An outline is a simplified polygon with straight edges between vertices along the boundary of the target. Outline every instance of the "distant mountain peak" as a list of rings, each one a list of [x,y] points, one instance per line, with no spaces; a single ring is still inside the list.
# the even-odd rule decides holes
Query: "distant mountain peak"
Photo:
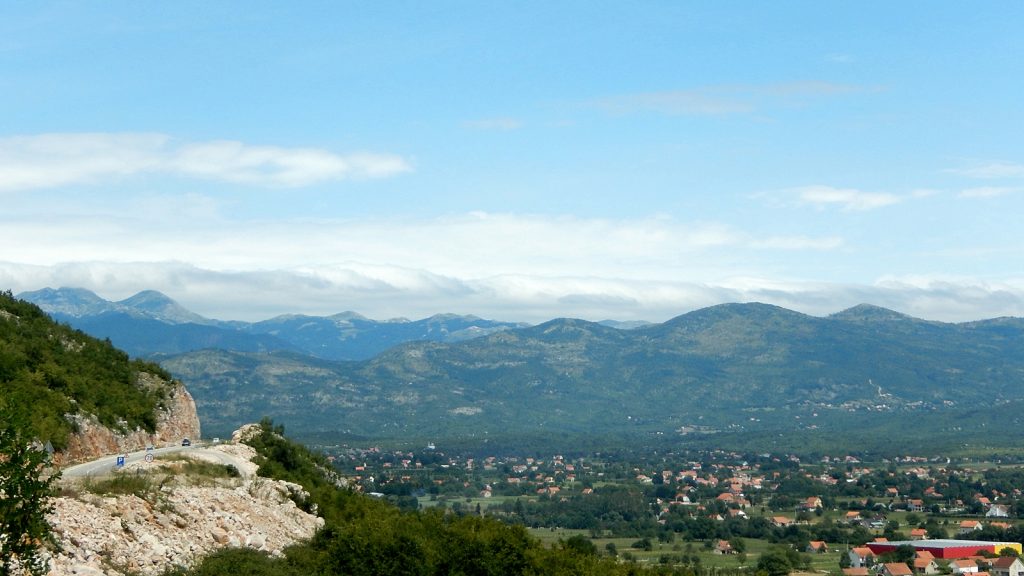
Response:
[[[139,292],[136,294],[122,301],[122,303],[135,302],[147,302],[151,301],[168,302],[174,302],[171,298],[159,291],[151,289],[147,289]]]
[[[144,290],[128,298],[115,303],[115,304],[135,312],[140,312],[149,317],[169,323],[186,323],[209,324],[214,322],[185,308],[166,295],[156,290]]]
[[[622,321],[610,319],[606,319],[598,322],[598,324],[609,327],[621,330],[630,330],[652,325],[652,323],[644,320]]]
[[[471,315],[461,315],[453,313],[439,313],[425,319],[432,322],[443,322],[457,320],[461,320],[471,322],[482,320],[479,317]]]
[[[33,303],[49,314],[74,318],[94,317],[110,313],[126,314],[138,318],[147,318],[173,324],[195,323],[212,325],[217,322],[207,319],[184,308],[175,301],[162,293],[154,290],[145,290],[123,300],[115,302],[106,300],[88,289],[63,287],[58,289],[47,288],[19,294],[19,298]]]
[[[62,287],[57,289],[45,288],[39,290],[20,293],[17,298],[34,303],[49,314],[59,314],[74,317],[79,317],[99,314],[113,310],[115,306],[88,289],[67,287]]]
[[[829,316],[830,319],[846,321],[861,322],[880,322],[903,321],[916,321],[914,317],[882,307],[866,303],[862,303]]]
[[[345,311],[340,313],[335,314],[329,317],[332,320],[352,321],[353,320],[366,321],[370,321],[370,319],[363,315],[353,311]]]
[[[671,328],[699,329],[703,326],[713,325],[731,319],[740,319],[754,321],[758,321],[770,318],[784,318],[795,319],[808,318],[805,314],[770,304],[755,302],[748,303],[728,303],[716,305],[692,311],[669,320],[662,325],[654,325],[648,328],[655,329],[659,326]]]

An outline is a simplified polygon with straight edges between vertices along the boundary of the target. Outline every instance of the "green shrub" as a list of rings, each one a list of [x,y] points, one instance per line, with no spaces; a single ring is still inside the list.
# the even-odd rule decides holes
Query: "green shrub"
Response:
[[[72,426],[64,414],[86,413],[95,415],[104,426],[123,431],[141,428],[152,433],[156,426],[156,409],[167,401],[167,386],[149,388],[138,383],[138,373],[145,372],[155,374],[169,383],[172,379],[167,372],[153,363],[133,360],[106,340],[98,340],[68,326],[55,323],[35,305],[14,298],[9,290],[0,295],[0,347],[0,406],[33,406],[29,426],[33,437],[50,442],[58,450],[65,447]]]

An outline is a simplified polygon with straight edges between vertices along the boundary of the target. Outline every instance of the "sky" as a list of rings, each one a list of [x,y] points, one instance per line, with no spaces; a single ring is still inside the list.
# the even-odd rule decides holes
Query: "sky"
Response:
[[[819,316],[867,302],[922,318],[956,322],[1024,313],[1024,2],[869,1],[423,2],[212,2],[204,0],[154,3],[118,1],[0,3],[0,288],[19,292],[49,287],[84,287],[114,301],[151,288],[210,318],[254,321],[285,313],[325,315],[351,310],[378,319],[453,313],[529,323],[560,317],[662,321],[695,309],[727,302],[764,302]]]

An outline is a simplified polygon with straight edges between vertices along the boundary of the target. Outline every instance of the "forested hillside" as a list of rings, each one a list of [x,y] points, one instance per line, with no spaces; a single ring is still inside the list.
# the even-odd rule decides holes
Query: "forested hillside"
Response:
[[[1024,382],[1024,320],[1008,318],[959,324],[925,321],[865,304],[824,319],[764,304],[726,304],[688,313],[664,323],[625,331],[582,320],[562,319],[457,343],[419,342],[397,346],[363,363],[333,363],[285,353],[249,354],[209,350],[164,359],[161,364],[191,384],[207,428],[225,431],[269,413],[304,437],[348,434],[379,438],[484,439],[492,443],[533,436],[556,443],[560,438],[639,437],[679,437],[713,433],[715,443],[727,437],[750,448],[775,449],[801,433],[796,445],[805,445],[808,436],[849,442],[847,449],[878,443],[861,432],[914,421],[909,430],[896,429],[904,440],[935,444],[937,437],[955,446],[978,437],[1012,443],[1018,441],[1020,426],[1008,420],[1005,434],[994,438],[984,426],[986,420],[1012,414]]]
[[[138,428],[153,432],[157,424],[156,411],[166,399],[168,391],[161,385],[140,385],[138,376],[141,371],[156,374],[169,384],[172,376],[156,364],[131,359],[108,341],[101,341],[69,327],[55,323],[37,306],[15,298],[7,291],[0,294],[0,401],[5,409],[23,412],[31,427],[32,436],[59,449],[65,445],[74,425],[65,415],[92,414],[104,425],[114,430],[129,431]]]

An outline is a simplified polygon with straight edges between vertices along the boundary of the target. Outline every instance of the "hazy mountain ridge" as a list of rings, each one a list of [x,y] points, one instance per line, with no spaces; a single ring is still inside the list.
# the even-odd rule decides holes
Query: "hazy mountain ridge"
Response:
[[[934,430],[956,415],[1014,401],[1024,380],[1024,320],[1004,319],[957,324],[924,321],[875,307],[856,307],[829,317],[814,317],[765,304],[728,304],[695,311],[662,323],[626,331],[583,320],[564,319],[457,343],[415,342],[395,347],[365,362],[318,363],[322,378],[309,371],[306,361],[293,355],[236,355],[230,377],[239,392],[261,390],[261,378],[271,378],[281,398],[263,397],[262,407],[299,430],[343,430],[368,436],[541,434],[672,433],[679,429],[792,431],[854,425],[860,415],[877,423],[882,414],[913,414],[916,419],[942,416],[926,428]],[[197,397],[224,394],[224,387],[205,373],[201,363],[193,363],[187,376],[180,371],[191,355],[168,358],[163,365],[195,385]],[[216,422],[216,413],[203,416]]]
[[[133,355],[142,357],[180,353],[211,348],[249,352],[295,351],[330,360],[358,360],[370,358],[395,345],[414,340],[454,342],[475,338],[499,331],[525,326],[520,323],[487,320],[472,316],[440,314],[421,320],[392,319],[383,321],[372,320],[353,312],[344,312],[330,316],[284,315],[254,323],[209,319],[188,310],[160,292],[148,290],[117,302],[107,301],[90,291],[79,288],[46,289],[18,294],[20,298],[36,304],[53,317],[98,338],[109,338],[115,345]]]
[[[143,291],[121,301],[109,301],[84,288],[65,288],[55,289],[49,288],[17,294],[18,298],[34,303],[50,315],[71,318],[83,318],[112,313],[121,313],[136,318],[147,318],[171,324],[190,323],[208,325],[218,325],[223,323],[203,317],[188,310],[160,292],[152,290]]]
[[[958,324],[927,321],[865,303],[826,317],[815,317],[767,304],[723,304],[686,313],[663,323],[621,329],[577,319],[558,319],[525,328],[444,313],[415,322],[399,319],[379,323],[349,311],[326,317],[284,315],[261,322],[228,327],[192,323],[170,324],[162,318],[185,317],[159,293],[144,293],[117,304],[132,307],[135,313],[108,311],[74,320],[80,325],[113,331],[139,345],[132,353],[160,351],[163,365],[191,386],[204,422],[221,435],[240,424],[271,414],[297,432],[333,431],[370,436],[480,436],[508,434],[674,434],[677,430],[790,432],[832,427],[847,433],[854,422],[869,420],[884,427],[884,414],[905,413],[935,421],[930,430],[940,430],[957,413],[984,411],[988,406],[1013,404],[1024,381],[1024,319],[1000,318]],[[84,290],[46,294],[67,312],[94,313],[103,301]],[[328,361],[346,354],[360,361]],[[208,348],[188,352],[188,346]]]

